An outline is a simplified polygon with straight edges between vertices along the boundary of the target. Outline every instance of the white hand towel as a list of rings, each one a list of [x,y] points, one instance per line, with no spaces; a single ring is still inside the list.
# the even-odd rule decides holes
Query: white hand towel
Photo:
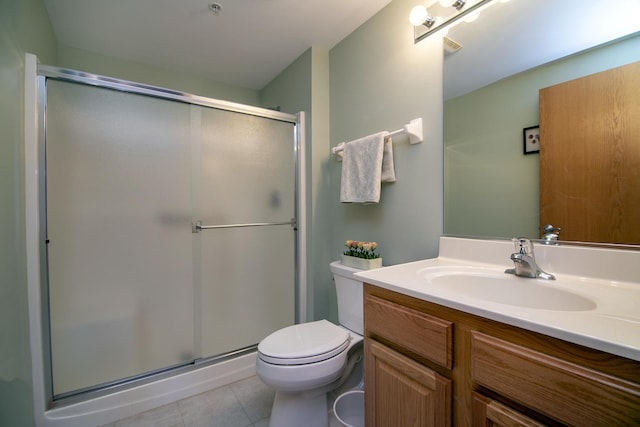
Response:
[[[380,132],[375,134],[346,143],[344,147],[341,181],[341,193],[340,200],[344,203],[378,203],[380,199],[384,145],[384,141],[389,132]],[[395,180],[395,175],[391,178]]]
[[[391,137],[385,137],[384,140],[383,158],[382,163],[381,182],[396,182],[394,163],[393,154],[393,147]]]
[[[383,152],[382,169],[381,182],[396,182],[394,165],[393,154],[393,148],[392,141],[391,137],[384,137],[384,147]],[[345,142],[342,142],[336,146],[336,150],[335,154],[337,162],[341,162],[343,161]]]

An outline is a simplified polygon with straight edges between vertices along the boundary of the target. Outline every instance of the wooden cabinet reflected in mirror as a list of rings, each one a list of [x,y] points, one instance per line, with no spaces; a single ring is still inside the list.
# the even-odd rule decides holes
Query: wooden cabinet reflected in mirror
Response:
[[[540,90],[540,131],[542,144],[540,150],[540,230],[548,223],[560,227],[562,240],[622,244],[640,244],[640,61],[631,64],[566,82]]]

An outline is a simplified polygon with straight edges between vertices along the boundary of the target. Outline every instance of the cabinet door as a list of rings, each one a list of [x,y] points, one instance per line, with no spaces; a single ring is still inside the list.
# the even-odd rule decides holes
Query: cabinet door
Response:
[[[473,427],[544,427],[544,425],[498,402],[476,393],[473,394]]]
[[[439,427],[451,425],[451,381],[422,365],[371,339],[365,339],[365,413],[367,426],[386,427],[435,426]]]
[[[562,228],[561,239],[590,242],[640,244],[640,185],[640,121],[637,116],[640,109],[640,62],[631,64],[556,85],[540,90],[540,225],[553,224]]]

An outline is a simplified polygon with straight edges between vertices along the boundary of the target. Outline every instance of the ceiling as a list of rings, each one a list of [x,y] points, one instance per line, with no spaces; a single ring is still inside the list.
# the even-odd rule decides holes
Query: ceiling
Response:
[[[261,89],[310,47],[331,48],[387,5],[392,0],[102,0],[44,0],[58,43],[71,47],[171,70],[177,70],[228,84],[257,90]],[[223,7],[217,15],[211,12],[208,5],[215,1]]]
[[[175,70],[236,86],[260,90],[311,46],[330,49],[392,1],[390,0],[44,0],[59,44],[166,69]],[[477,21],[458,25],[449,30],[449,36],[464,46],[461,50],[445,57],[444,95],[447,100],[508,76],[640,30],[640,0],[493,0]],[[216,15],[209,10],[209,5],[215,1],[221,5],[221,11]],[[430,4],[437,0],[415,0]]]

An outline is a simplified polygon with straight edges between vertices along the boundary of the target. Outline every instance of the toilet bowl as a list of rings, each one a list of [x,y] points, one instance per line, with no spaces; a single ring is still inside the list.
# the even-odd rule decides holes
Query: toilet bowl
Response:
[[[259,343],[256,365],[257,376],[266,384],[276,390],[270,421],[270,427],[328,427],[328,411],[327,394],[345,384],[361,382],[362,371],[361,367],[362,361],[363,327],[362,304],[362,282],[352,275],[360,270],[344,266],[338,261],[330,264],[336,286],[338,302],[338,316],[340,325],[336,325],[326,320],[322,320],[289,326],[274,332]]]

